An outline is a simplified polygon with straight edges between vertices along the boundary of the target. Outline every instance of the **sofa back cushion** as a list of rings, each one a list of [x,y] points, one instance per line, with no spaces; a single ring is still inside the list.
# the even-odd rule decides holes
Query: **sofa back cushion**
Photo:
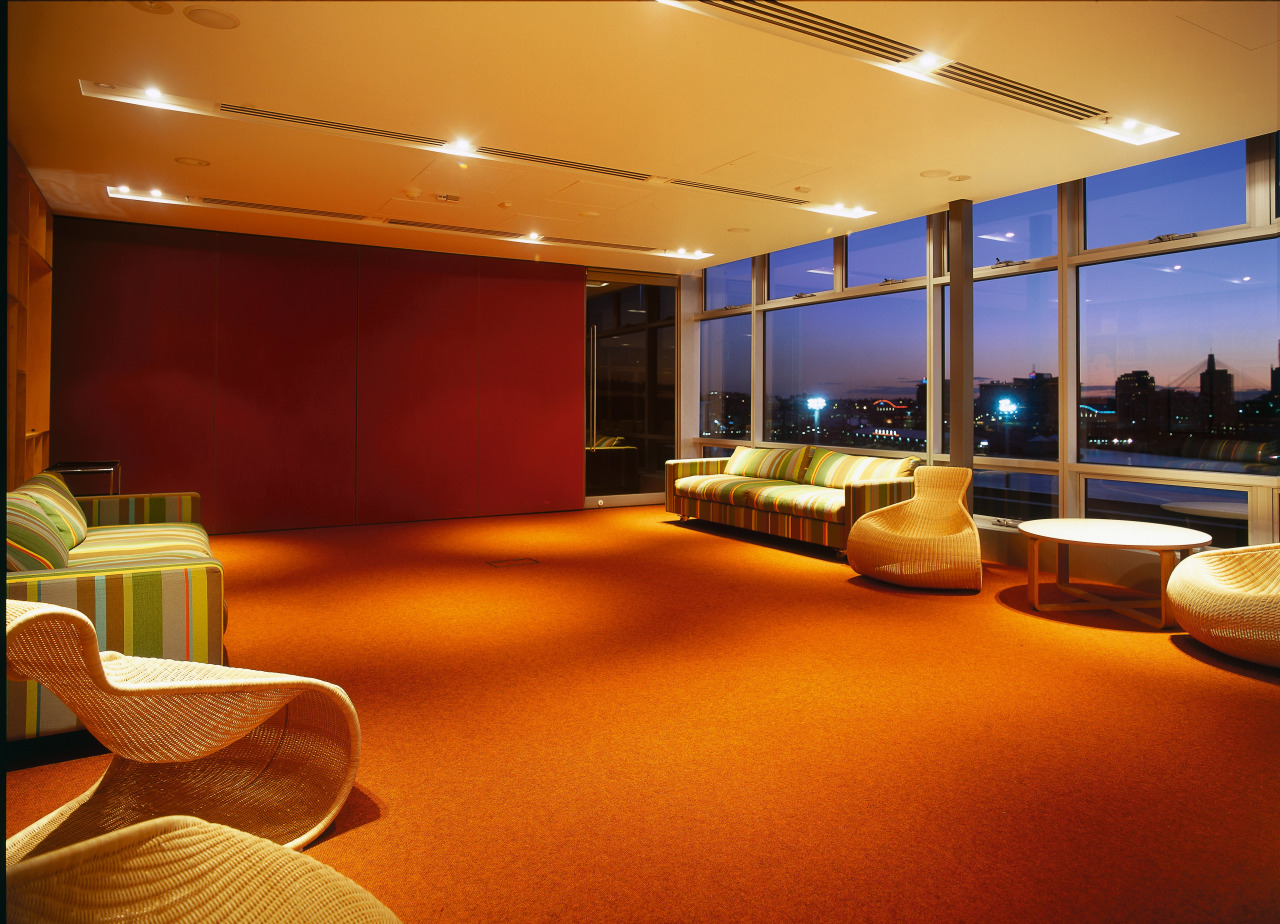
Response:
[[[87,522],[84,512],[59,475],[46,472],[34,476],[16,490],[33,497],[48,517],[68,550],[73,548],[86,538]]]
[[[54,527],[33,496],[16,492],[7,494],[6,566],[8,571],[35,571],[66,567],[68,560],[67,548]]]
[[[922,460],[914,457],[898,458],[884,458],[872,456],[857,456],[832,450],[819,449],[814,451],[812,459],[801,479],[802,483],[837,488],[856,482],[879,481],[909,477]]]
[[[807,466],[811,447],[801,447],[794,449],[747,448],[739,446],[734,451],[725,467],[724,474],[780,480],[799,481]]]

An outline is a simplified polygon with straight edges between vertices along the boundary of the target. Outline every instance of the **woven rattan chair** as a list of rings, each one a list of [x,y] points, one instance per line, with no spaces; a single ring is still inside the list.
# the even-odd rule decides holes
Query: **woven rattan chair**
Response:
[[[981,590],[982,572],[979,536],[975,523],[964,505],[964,496],[973,475],[968,468],[926,466],[915,469],[915,494],[911,499],[866,513],[854,523],[848,538],[847,561],[858,574],[903,586]]]
[[[8,600],[6,617],[7,673],[10,680],[36,680],[57,695],[114,755],[102,778],[83,795],[6,841],[6,865],[32,855],[56,850],[135,823],[169,815],[187,815],[236,828],[295,849],[309,843],[334,819],[355,782],[360,740],[356,712],[342,689],[319,680],[197,663],[135,657],[99,651],[94,626],[81,612],[51,605]]]
[[[6,920],[32,922],[144,921],[152,923],[234,921],[243,924],[370,924],[397,921],[397,917],[365,890],[323,863],[267,840],[192,817],[171,816],[144,822],[20,862],[6,870]]]
[[[1167,586],[1167,606],[1169,615],[1194,638],[1206,645],[1231,656],[1280,668],[1280,544],[1223,549],[1211,549],[1187,557],[1174,568]]]

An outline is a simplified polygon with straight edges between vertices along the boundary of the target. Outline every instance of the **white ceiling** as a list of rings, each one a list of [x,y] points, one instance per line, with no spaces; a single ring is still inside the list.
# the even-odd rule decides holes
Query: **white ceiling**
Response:
[[[960,88],[955,82],[912,80],[822,43],[760,27],[733,13],[703,15],[655,2],[224,2],[136,4],[112,1],[8,3],[8,136],[58,214],[136,222],[676,273],[941,210],[950,199],[984,200],[1277,130],[1277,30],[1280,2],[794,2],[789,5],[1090,106],[1178,131],[1177,137],[1138,147],[1083,131],[1074,120]],[[274,119],[226,117],[219,103],[478,146],[542,158],[457,157],[425,145],[342,130],[317,131]],[[80,81],[115,84],[118,93],[152,86],[188,101],[194,112],[148,108],[81,94]],[[388,219],[617,245],[526,244],[502,237],[387,225]],[[199,205],[204,197],[355,215],[359,221]],[[875,210],[868,218],[835,217],[743,192]],[[240,20],[235,29],[210,29],[186,18],[193,6],[223,10]],[[106,187],[160,190],[194,205],[109,198]],[[546,158],[630,172],[639,179],[546,164]],[[685,261],[648,252],[681,248],[715,256]],[[672,179],[737,189],[735,195],[671,183]],[[921,178],[929,169],[972,179]],[[209,161],[209,166],[182,166],[179,157]]]

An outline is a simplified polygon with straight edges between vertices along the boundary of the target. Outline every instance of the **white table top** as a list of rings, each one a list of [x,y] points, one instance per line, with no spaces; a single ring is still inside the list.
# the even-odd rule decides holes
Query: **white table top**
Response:
[[[1049,518],[1022,522],[1018,529],[1025,534],[1038,538],[1093,546],[1158,550],[1184,549],[1212,543],[1212,537],[1207,533],[1182,527],[1144,522],[1098,518]]]

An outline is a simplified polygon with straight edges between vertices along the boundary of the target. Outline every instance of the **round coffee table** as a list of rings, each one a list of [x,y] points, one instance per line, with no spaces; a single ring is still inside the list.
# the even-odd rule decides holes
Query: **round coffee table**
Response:
[[[1036,611],[1109,609],[1156,627],[1166,626],[1166,590],[1171,572],[1185,551],[1212,543],[1210,534],[1188,528],[1136,521],[1095,518],[1051,518],[1027,521],[1019,524],[1019,531],[1028,537],[1027,560],[1028,598]],[[1113,599],[1100,596],[1070,584],[1069,549],[1072,544],[1108,548],[1127,548],[1158,552],[1161,559],[1160,592],[1158,596],[1129,599]],[[1086,602],[1042,604],[1039,599],[1039,547],[1044,540],[1057,544],[1058,564],[1056,586]],[[1142,611],[1137,607],[1158,607],[1159,617]]]

